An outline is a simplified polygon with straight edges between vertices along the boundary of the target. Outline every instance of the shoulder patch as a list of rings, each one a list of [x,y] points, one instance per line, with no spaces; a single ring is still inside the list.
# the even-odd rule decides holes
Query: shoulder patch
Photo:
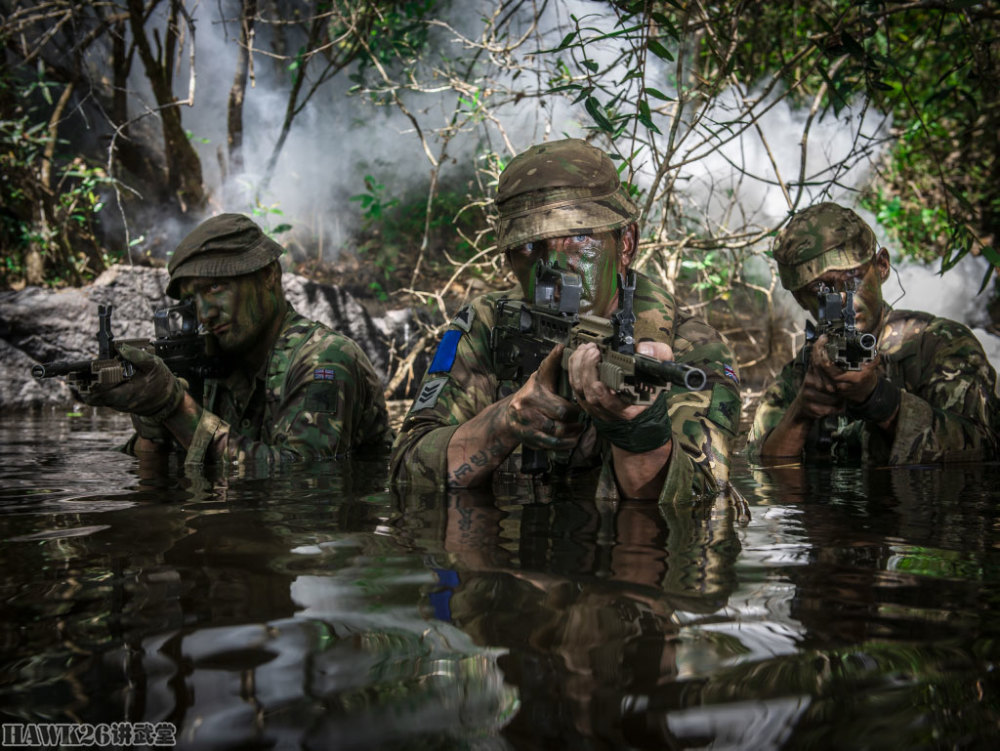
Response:
[[[469,332],[475,317],[475,312],[471,305],[467,305],[460,309],[451,322],[452,325],[457,327],[465,332]]]
[[[436,403],[448,379],[447,377],[441,377],[428,381],[423,387],[420,393],[415,400],[411,408],[411,412],[433,407]]]
[[[336,372],[333,368],[318,368],[314,370],[313,377],[313,381],[333,381],[337,379]]]
[[[707,418],[721,428],[734,433],[737,429],[741,407],[740,399],[727,388],[716,384],[712,390],[712,396]]]
[[[335,382],[329,384],[311,383],[306,386],[302,403],[304,412],[317,413],[336,414],[339,392],[339,384]]]
[[[450,372],[455,360],[458,344],[463,332],[456,329],[450,329],[444,333],[436,351],[432,362],[428,370],[428,374],[444,372]]]
[[[730,364],[726,363],[723,365],[724,371],[724,375],[734,381],[737,385],[741,384],[735,370]]]

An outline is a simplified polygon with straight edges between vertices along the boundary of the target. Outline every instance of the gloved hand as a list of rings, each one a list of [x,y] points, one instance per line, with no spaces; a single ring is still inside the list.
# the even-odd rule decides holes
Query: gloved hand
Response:
[[[135,373],[129,380],[111,387],[95,386],[89,394],[83,395],[83,401],[92,406],[107,406],[120,411],[138,415],[154,423],[161,423],[176,409],[182,400],[185,392],[184,384],[171,372],[162,359],[142,349],[123,344],[118,349],[120,356],[134,365]]]

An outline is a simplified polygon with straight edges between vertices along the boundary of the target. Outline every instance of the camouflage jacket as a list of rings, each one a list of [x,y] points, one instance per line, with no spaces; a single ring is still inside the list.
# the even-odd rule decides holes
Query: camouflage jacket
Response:
[[[636,341],[651,339],[671,345],[676,360],[705,370],[708,384],[701,392],[691,392],[675,387],[668,397],[674,441],[674,447],[660,502],[668,502],[719,489],[728,479],[730,458],[740,418],[741,406],[735,357],[718,332],[700,320],[680,314],[671,295],[639,274],[634,300]],[[451,329],[460,331],[459,339],[446,333],[438,352],[448,341],[455,347],[453,364],[446,370],[426,374],[393,448],[390,470],[393,480],[445,485],[447,473],[447,447],[455,429],[493,403],[516,391],[520,384],[497,378],[490,344],[497,300],[519,295],[519,291],[483,295],[461,310],[452,322]],[[609,443],[599,438],[588,458],[591,464],[602,464],[598,494],[617,498]],[[501,468],[517,467],[510,458]]]
[[[207,379],[202,403],[205,408],[186,456],[186,463],[199,463],[208,460],[265,466],[301,459],[335,457],[363,447],[386,449],[393,440],[381,384],[366,354],[350,339],[296,313],[289,304],[281,330],[265,368],[252,376],[238,370],[225,379]]]
[[[827,455],[838,460],[859,460],[892,465],[952,461],[974,461],[997,457],[998,399],[995,392],[996,374],[985,356],[982,346],[968,328],[953,321],[921,312],[894,310],[885,304],[881,328],[877,333],[881,375],[903,390],[894,439],[861,420],[850,420],[845,416],[827,418],[815,424],[806,447],[806,455]],[[748,441],[748,457],[758,462],[764,441],[780,421],[800,389],[805,376],[806,353],[801,349],[796,359],[785,366],[774,383],[766,391],[757,410]]]

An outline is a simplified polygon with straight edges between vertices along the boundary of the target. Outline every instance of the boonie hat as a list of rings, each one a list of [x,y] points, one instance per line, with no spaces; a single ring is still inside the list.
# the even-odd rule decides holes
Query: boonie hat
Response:
[[[580,139],[566,139],[533,146],[512,159],[500,176],[495,204],[499,214],[497,229],[497,246],[500,251],[529,242],[585,232],[602,232],[629,225],[638,219],[639,212],[621,182],[614,164],[606,153]]]
[[[280,257],[285,248],[273,240],[254,222],[244,215],[228,213],[210,218],[199,225],[180,242],[167,265],[170,277],[166,293],[178,300],[180,279],[199,277],[227,277],[243,275],[259,270]]]
[[[831,202],[824,202],[809,207],[795,214],[775,241],[773,252],[782,285],[786,290],[794,291],[808,284],[827,271],[852,269],[868,261],[874,256],[876,245],[874,232],[864,220],[852,210]]]

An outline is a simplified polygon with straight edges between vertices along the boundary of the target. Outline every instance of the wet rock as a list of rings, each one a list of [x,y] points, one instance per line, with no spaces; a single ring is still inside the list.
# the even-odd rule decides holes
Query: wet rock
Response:
[[[55,290],[31,287],[15,292],[0,292],[0,408],[9,409],[73,406],[73,397],[61,379],[34,380],[30,373],[32,365],[60,360],[92,359],[97,353],[98,304],[113,304],[112,331],[117,339],[153,337],[153,311],[176,302],[166,296],[167,272],[163,269],[143,267],[116,266],[102,274],[91,286],[77,289]],[[298,312],[354,339],[368,355],[384,383],[388,384],[391,374],[390,352],[401,353],[409,350],[411,334],[417,327],[413,313],[409,309],[392,311],[373,318],[359,301],[343,289],[317,283],[297,275],[284,273],[283,280],[287,298]],[[397,393],[394,398],[411,398],[411,394]]]

